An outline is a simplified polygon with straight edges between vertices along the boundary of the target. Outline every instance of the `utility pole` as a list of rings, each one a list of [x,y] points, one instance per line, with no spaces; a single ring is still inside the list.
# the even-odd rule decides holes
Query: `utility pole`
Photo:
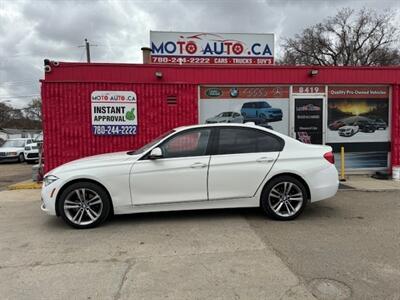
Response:
[[[87,63],[88,63],[92,62],[90,60],[90,45],[86,37],[85,39],[85,43],[86,53],[87,59]]]
[[[90,63],[91,62],[90,49],[91,45],[93,48],[93,46],[95,47],[99,45],[96,45],[90,44],[87,38],[84,39],[85,43],[84,45],[77,46],[80,48],[85,47],[86,51],[87,63]]]

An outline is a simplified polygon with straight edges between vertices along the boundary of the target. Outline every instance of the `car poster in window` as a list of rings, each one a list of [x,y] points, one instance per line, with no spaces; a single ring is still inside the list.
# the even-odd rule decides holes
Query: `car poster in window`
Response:
[[[388,141],[390,132],[389,127],[389,112],[388,91],[388,87],[330,87],[328,91],[328,120],[327,141],[332,142],[368,142],[373,141],[377,142]]]
[[[338,156],[341,147],[344,147],[346,167],[350,169],[357,168],[387,168],[388,154],[390,149],[389,98],[389,88],[385,86],[332,86],[328,88],[328,98],[327,143],[331,145]]]
[[[204,86],[200,88],[200,123],[204,123],[208,124],[215,123],[240,123],[253,122],[258,125],[277,131],[284,134],[288,134],[289,122],[289,86],[252,86],[208,87]]]
[[[91,95],[92,132],[96,135],[135,135],[137,132],[138,119],[137,112],[137,98],[135,92],[129,91],[94,91]]]

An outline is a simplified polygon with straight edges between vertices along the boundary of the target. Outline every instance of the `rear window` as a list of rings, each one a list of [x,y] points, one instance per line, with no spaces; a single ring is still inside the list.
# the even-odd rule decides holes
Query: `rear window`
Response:
[[[268,152],[272,152],[281,151],[284,145],[284,141],[278,137],[263,131],[249,128],[221,128],[219,131],[219,138],[217,144],[216,154],[230,154],[247,153]]]

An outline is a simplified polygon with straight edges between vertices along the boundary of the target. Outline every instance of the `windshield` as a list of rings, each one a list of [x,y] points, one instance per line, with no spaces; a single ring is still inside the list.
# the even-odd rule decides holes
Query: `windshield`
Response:
[[[25,145],[25,141],[23,140],[7,140],[3,145],[2,147],[24,147]]]
[[[228,117],[232,116],[233,113],[231,112],[224,112],[220,114],[219,117]]]
[[[133,155],[140,154],[145,152],[149,149],[154,145],[158,143],[158,142],[174,132],[174,130],[172,130],[165,133],[153,140],[147,144],[138,149],[137,150],[128,152],[128,154]]]

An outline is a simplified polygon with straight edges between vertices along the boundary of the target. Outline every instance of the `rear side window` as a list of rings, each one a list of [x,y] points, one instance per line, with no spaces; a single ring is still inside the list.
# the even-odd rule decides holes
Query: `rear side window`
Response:
[[[246,153],[269,152],[281,151],[284,145],[284,141],[280,138],[268,133],[258,130],[254,129],[240,128],[221,128],[219,131],[219,137],[216,144],[216,154],[229,154]]]

